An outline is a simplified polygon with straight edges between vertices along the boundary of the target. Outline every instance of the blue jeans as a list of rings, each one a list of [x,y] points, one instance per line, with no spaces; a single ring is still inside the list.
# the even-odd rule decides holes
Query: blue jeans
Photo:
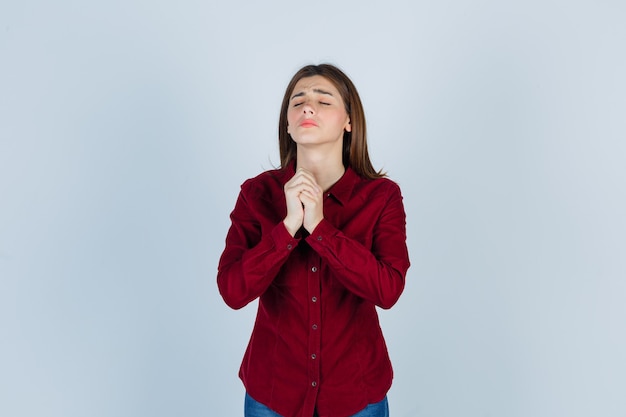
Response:
[[[282,416],[255,400],[246,393],[244,408],[244,417],[280,417]],[[387,396],[381,401],[374,404],[370,404],[365,408],[352,416],[353,417],[389,417],[389,414]],[[317,413],[312,417],[318,417]]]

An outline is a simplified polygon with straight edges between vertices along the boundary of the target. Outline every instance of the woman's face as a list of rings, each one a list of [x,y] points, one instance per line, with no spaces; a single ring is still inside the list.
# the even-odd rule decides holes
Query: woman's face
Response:
[[[350,119],[345,109],[344,103],[339,92],[330,81],[322,76],[317,75],[310,77],[303,78],[297,82],[291,95],[287,115],[288,124],[287,131],[296,143],[303,146],[312,145],[332,144],[336,145],[341,149],[344,131],[351,131]]]

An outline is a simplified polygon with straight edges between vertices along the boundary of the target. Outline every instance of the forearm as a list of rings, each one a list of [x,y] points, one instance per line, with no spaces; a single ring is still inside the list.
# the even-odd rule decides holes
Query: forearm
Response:
[[[347,236],[333,226],[327,221],[322,221],[307,240],[310,245],[322,258],[335,273],[336,278],[349,291],[383,308],[390,308],[396,303],[404,288],[406,272],[409,266],[409,260],[403,233],[398,235],[395,239],[388,239],[385,243],[385,250],[374,253],[357,241]]]
[[[274,227],[269,234],[263,236],[257,244],[250,248],[246,246],[246,241],[240,229],[234,223],[229,231],[226,241],[226,247],[220,259],[217,279],[219,291],[227,305],[234,309],[240,309],[264,293],[276,276],[293,249],[297,246],[299,240],[292,237],[282,222]]]

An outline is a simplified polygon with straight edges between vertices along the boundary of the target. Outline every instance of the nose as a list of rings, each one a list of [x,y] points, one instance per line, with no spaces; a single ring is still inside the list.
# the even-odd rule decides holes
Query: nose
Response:
[[[311,103],[307,101],[302,106],[302,110],[304,114],[314,114],[315,112],[315,110]]]

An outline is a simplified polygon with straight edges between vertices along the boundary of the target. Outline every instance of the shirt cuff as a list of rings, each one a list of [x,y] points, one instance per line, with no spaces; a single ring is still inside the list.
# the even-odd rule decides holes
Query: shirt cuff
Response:
[[[325,239],[331,237],[337,233],[337,229],[329,222],[323,218],[313,231],[305,240],[313,247],[315,246],[316,242],[321,242]]]
[[[299,243],[300,239],[291,236],[283,222],[281,221],[276,225],[272,231],[272,238],[274,242],[275,247],[279,249],[279,250],[283,249],[289,251],[293,250]]]

